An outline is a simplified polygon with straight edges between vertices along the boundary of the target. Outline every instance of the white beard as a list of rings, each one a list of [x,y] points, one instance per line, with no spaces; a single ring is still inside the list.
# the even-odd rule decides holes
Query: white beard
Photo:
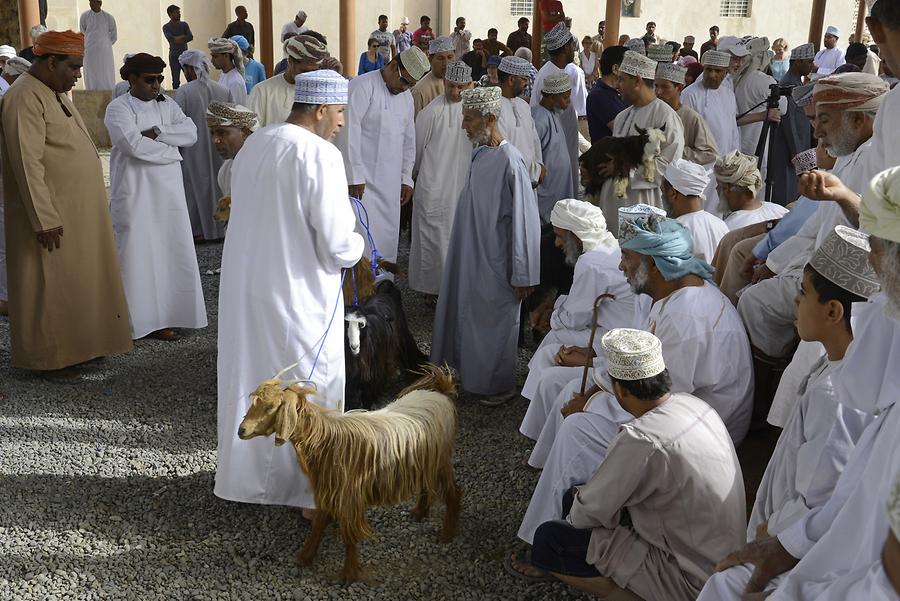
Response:
[[[881,288],[886,298],[885,313],[887,317],[897,322],[900,322],[900,243],[890,243],[890,248],[885,249],[881,263],[881,273],[879,275],[881,282]]]
[[[646,289],[649,278],[649,270],[646,263],[642,261],[639,267],[634,274],[628,281],[632,291],[635,294],[643,294],[648,293]]]

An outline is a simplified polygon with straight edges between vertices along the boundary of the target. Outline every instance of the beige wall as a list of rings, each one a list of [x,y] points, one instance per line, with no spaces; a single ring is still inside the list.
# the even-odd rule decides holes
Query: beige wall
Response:
[[[718,15],[719,0],[696,0],[678,3],[677,11],[672,10],[673,0],[642,0],[641,17],[622,19],[621,31],[632,36],[642,35],[646,21],[652,20],[658,23],[658,33],[662,38],[681,41],[685,35],[695,35],[699,42],[705,39],[708,27],[716,23],[725,35],[762,34],[770,38],[785,37],[792,46],[806,41],[812,0],[753,0],[752,16],[747,19],[725,19],[709,15]],[[391,30],[397,27],[402,16],[409,16],[412,30],[418,27],[418,19],[424,13],[432,17],[432,26],[438,34],[450,34],[457,16],[466,16],[468,28],[476,38],[485,36],[488,28],[497,27],[502,41],[516,26],[517,17],[509,14],[509,0],[356,0],[355,57],[347,72],[355,71],[357,53],[362,52],[369,33],[377,27],[377,15],[388,14]],[[120,41],[113,47],[117,64],[121,63],[125,53],[145,51],[167,58],[168,46],[161,32],[162,25],[168,20],[165,10],[172,0],[132,0],[128,2],[106,2],[104,6],[117,20]],[[221,35],[227,23],[234,19],[233,7],[242,4],[247,7],[250,20],[259,32],[259,0],[175,0],[196,37],[189,47],[205,50],[208,38]],[[291,20],[298,10],[303,9],[309,14],[307,25],[325,35],[333,52],[337,54],[340,46],[338,0],[273,0],[273,27],[276,40],[276,61],[280,58],[277,41],[282,25]],[[573,18],[573,29],[578,38],[596,33],[596,25],[605,11],[602,0],[567,0],[565,4],[568,15]],[[88,0],[49,0],[48,26],[52,29],[77,29],[79,14],[88,8]],[[849,35],[855,25],[853,21],[854,1],[829,2],[825,24],[837,25]]]

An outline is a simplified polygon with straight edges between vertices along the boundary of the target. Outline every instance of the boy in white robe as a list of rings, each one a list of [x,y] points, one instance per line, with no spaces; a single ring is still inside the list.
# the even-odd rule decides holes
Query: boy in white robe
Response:
[[[541,143],[529,105],[520,97],[528,80],[530,63],[518,57],[508,56],[502,58],[498,70],[499,85],[502,93],[501,102],[501,111],[498,123],[500,133],[522,156],[529,171],[532,187],[536,188],[543,179],[545,171]]]
[[[748,544],[776,536],[825,504],[831,495],[849,456],[864,430],[874,418],[869,413],[842,405],[836,391],[836,382],[845,354],[853,339],[850,323],[852,303],[862,303],[879,289],[878,279],[869,262],[868,236],[840,225],[817,251],[804,271],[803,287],[797,299],[797,327],[803,341],[822,343],[827,351],[807,375],[799,399],[793,406],[759,487],[747,531]],[[751,572],[747,567],[738,565],[714,576],[707,584],[701,598],[730,597],[747,585]]]
[[[647,180],[644,165],[634,171],[628,183],[625,198],[619,198],[616,193],[611,160],[605,171],[601,169],[600,175],[608,177],[600,193],[600,203],[614,236],[618,234],[618,208],[644,204],[662,208],[661,180],[666,166],[673,161],[682,158],[684,145],[683,126],[676,112],[667,104],[655,97],[654,86],[657,62],[633,51],[628,51],[619,68],[619,90],[624,100],[631,105],[615,117],[613,128],[613,137],[626,137],[640,134],[639,130],[658,129],[663,131],[665,138],[655,159],[656,171],[651,181]]]
[[[204,328],[208,323],[185,197],[181,167],[182,156],[179,149],[197,143],[197,128],[174,101],[160,92],[164,63],[161,58],[139,53],[127,60],[121,74],[130,81],[130,91],[108,104],[104,121],[113,146],[110,161],[110,210],[118,248],[131,319],[132,338],[137,339],[150,335],[163,340],[173,340],[179,336],[172,328]]]
[[[633,291],[650,295],[654,302],[644,329],[654,333],[662,342],[662,350],[672,378],[674,391],[685,392],[702,399],[718,412],[735,444],[739,444],[749,428],[753,399],[750,346],[738,315],[725,296],[710,283],[711,267],[692,256],[690,233],[676,221],[662,217],[644,204],[621,210],[620,241],[622,256],[621,267]],[[586,481],[601,462],[620,425],[631,419],[606,391],[610,389],[602,356],[594,361],[591,388],[579,395],[580,376],[568,384],[549,406],[529,405],[529,411],[543,411],[547,420],[529,459],[529,465],[544,468],[518,533],[521,539],[529,543],[538,525],[557,516],[559,498],[571,485]],[[579,364],[584,365],[584,354],[594,349],[581,349]]]
[[[740,544],[746,512],[741,470],[730,436],[717,413],[699,398],[683,393],[675,393],[663,357],[661,341],[647,331],[619,329],[610,331],[601,339],[615,403],[633,418],[619,429],[602,464],[586,482],[562,497],[560,519],[542,523],[535,534],[530,559],[509,557],[504,567],[515,576],[532,579],[551,575],[580,590],[605,599],[632,599],[693,601],[714,568],[718,550],[734,548]]]
[[[571,83],[567,73],[559,72],[544,79],[540,94],[541,98],[540,103],[531,107],[531,112],[540,143],[546,174],[536,190],[542,224],[549,224],[551,212],[557,201],[575,196],[571,175],[571,166],[560,116],[571,105]]]
[[[728,226],[719,218],[703,209],[703,197],[709,186],[710,176],[706,168],[680,158],[668,166],[664,174],[663,189],[663,198],[667,213],[688,229],[691,233],[693,245],[693,255],[701,260],[711,263],[720,241],[728,232]]]
[[[583,367],[569,367],[560,365],[561,359],[570,353],[570,347],[579,348],[589,346],[594,303],[602,295],[612,295],[599,303],[596,340],[596,346],[609,329],[644,326],[649,310],[649,298],[632,292],[619,268],[621,257],[618,242],[607,229],[602,210],[589,203],[572,199],[558,201],[550,215],[556,244],[565,254],[567,263],[574,264],[574,278],[570,292],[557,298],[555,302],[539,306],[534,315],[537,330],[548,331],[529,363],[529,370],[521,395],[530,400],[535,399],[542,382],[547,379],[562,379],[564,385],[583,372]],[[536,440],[547,417],[530,411],[520,426],[520,433]]]
[[[416,162],[412,172],[415,182],[409,262],[409,284],[412,289],[427,294],[435,295],[439,293],[449,241],[458,200],[471,165],[472,144],[462,127],[462,115],[461,92],[473,87],[470,67],[463,62],[452,62],[447,68],[443,82],[444,93],[428,104],[415,119],[416,143]]]
[[[79,29],[85,36],[85,52],[83,68],[85,90],[112,90],[115,85],[115,66],[112,47],[117,42],[117,29],[116,22],[112,15],[101,9],[102,0],[89,0],[90,9],[81,14],[79,21]]]
[[[514,398],[520,304],[539,282],[540,219],[524,161],[520,153],[501,136],[497,123],[501,103],[500,88],[483,87],[463,92],[463,125],[472,141],[477,144],[466,185],[461,194],[451,237],[440,295],[435,315],[431,362],[437,364],[445,362],[459,370],[462,388],[471,393],[488,396],[483,402],[494,406]]]
[[[349,185],[349,195],[362,201],[367,211],[370,230],[379,254],[387,261],[396,262],[398,251],[401,207],[411,200],[413,193],[412,173],[416,154],[413,100],[409,90],[430,69],[426,56],[420,49],[413,47],[401,53],[381,69],[351,79],[345,126],[336,139],[336,144],[343,154]]]
[[[860,226],[870,233],[871,262],[880,279],[882,292],[867,303],[854,306],[854,341],[844,358],[840,372],[834,379],[841,405],[870,413],[874,418],[860,437],[849,457],[829,499],[774,537],[757,541],[719,563],[723,569],[744,563],[753,564],[753,573],[749,581],[728,582],[731,593],[707,598],[738,599],[744,593],[767,592],[767,599],[774,601],[810,601],[829,597],[829,587],[843,587],[845,577],[861,577],[880,560],[885,547],[884,538],[889,526],[883,508],[900,467],[900,412],[896,407],[900,385],[900,372],[896,367],[900,361],[900,200],[900,168],[893,168],[875,177],[860,206]],[[789,571],[788,575],[777,582],[772,578]]]
[[[221,167],[222,162],[205,130],[207,110],[211,102],[228,102],[230,94],[227,88],[209,78],[211,64],[205,54],[196,50],[188,50],[178,57],[187,82],[179,87],[175,94],[175,100],[184,113],[193,121],[198,130],[198,143],[181,150],[183,158],[182,168],[185,193],[194,239],[217,240],[224,236],[224,227],[213,218],[221,193],[215,178]]]
[[[723,210],[726,206],[724,222],[731,231],[766,221],[778,220],[788,212],[785,207],[770,202],[758,200],[757,195],[763,184],[756,157],[736,151],[724,156],[718,157],[714,169],[720,192],[719,196],[723,201]]]
[[[355,231],[356,217],[346,194],[346,179],[341,155],[329,140],[341,125],[347,98],[347,81],[329,69],[297,76],[294,108],[286,122],[269,126],[251,135],[235,158],[232,182],[232,211],[224,249],[219,303],[218,374],[218,456],[214,494],[221,498],[238,502],[285,505],[311,509],[315,507],[309,481],[299,468],[292,445],[275,446],[271,438],[238,439],[238,427],[250,404],[249,394],[263,381],[284,370],[280,378],[301,381],[318,389],[311,401],[329,409],[342,410],[344,389],[344,337],[341,269],[353,266],[362,257],[363,240]]]
[[[243,54],[235,41],[227,38],[212,38],[207,42],[212,58],[212,63],[221,73],[217,82],[228,90],[230,95],[230,101],[239,104],[246,104],[248,98],[244,73],[245,66]]]

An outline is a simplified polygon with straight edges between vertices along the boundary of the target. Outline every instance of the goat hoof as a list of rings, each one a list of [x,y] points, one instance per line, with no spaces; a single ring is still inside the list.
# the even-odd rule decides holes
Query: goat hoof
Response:
[[[295,557],[295,561],[298,565],[303,566],[308,566],[312,564],[315,558],[315,553],[311,553],[305,552],[301,550],[297,553]]]

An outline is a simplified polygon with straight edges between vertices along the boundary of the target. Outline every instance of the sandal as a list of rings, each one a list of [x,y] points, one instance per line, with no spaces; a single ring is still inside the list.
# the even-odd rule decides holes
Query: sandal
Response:
[[[522,580],[533,583],[552,582],[558,581],[555,577],[532,566],[529,560],[527,550],[522,551],[510,554],[505,557],[503,562],[504,568],[508,573]],[[530,575],[518,570],[514,563],[523,564],[532,569],[540,572],[540,575]]]

